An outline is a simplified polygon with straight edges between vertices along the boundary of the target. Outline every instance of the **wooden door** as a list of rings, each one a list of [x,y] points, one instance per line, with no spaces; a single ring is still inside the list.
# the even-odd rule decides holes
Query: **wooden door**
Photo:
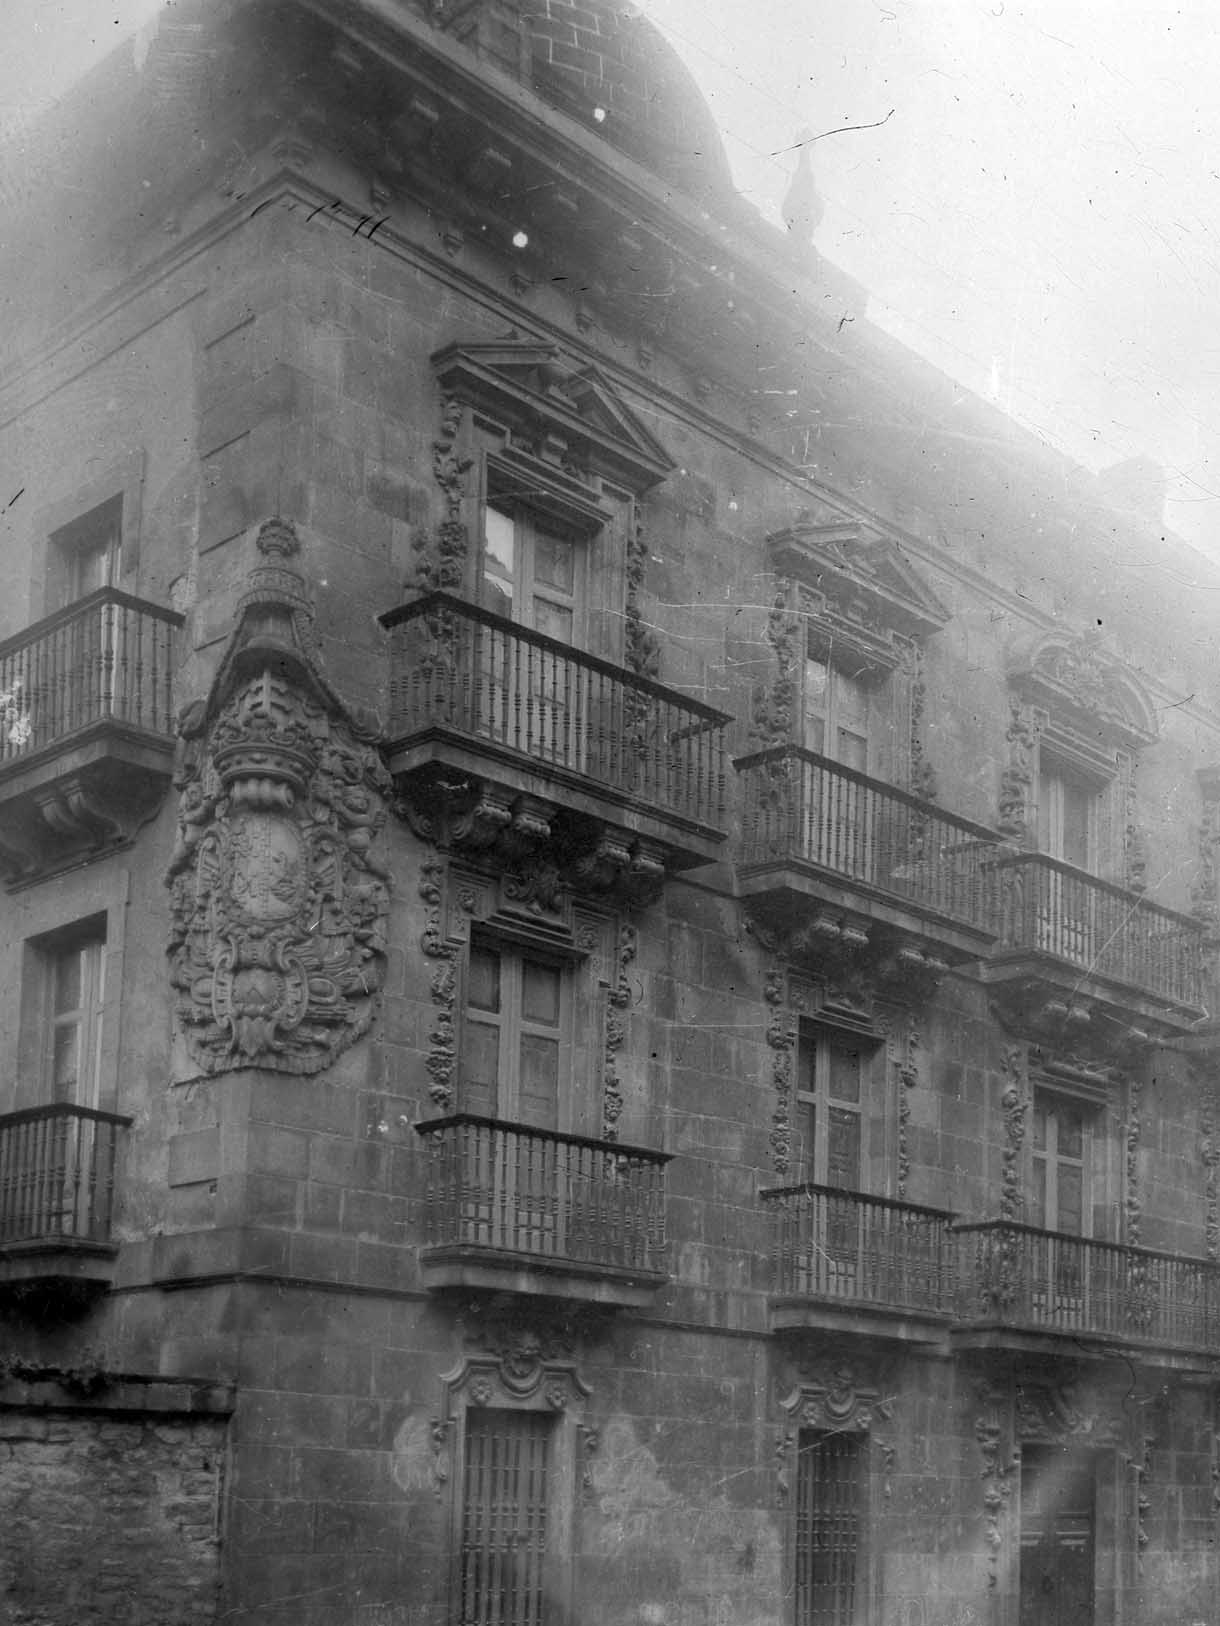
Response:
[[[1019,1626],[1089,1626],[1094,1619],[1095,1517],[1096,1456],[1067,1447],[1026,1445],[1021,1452],[1020,1509],[1021,1522]]]

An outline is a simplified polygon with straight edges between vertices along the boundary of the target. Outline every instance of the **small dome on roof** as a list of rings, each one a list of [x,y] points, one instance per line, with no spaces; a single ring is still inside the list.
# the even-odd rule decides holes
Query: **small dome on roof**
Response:
[[[453,34],[468,39],[477,33],[481,46],[507,66],[522,45],[517,61],[526,63],[531,86],[543,99],[601,135],[612,146],[672,184],[699,197],[734,195],[730,173],[716,121],[688,69],[640,7],[625,0],[500,0],[475,0],[474,6],[454,7]]]

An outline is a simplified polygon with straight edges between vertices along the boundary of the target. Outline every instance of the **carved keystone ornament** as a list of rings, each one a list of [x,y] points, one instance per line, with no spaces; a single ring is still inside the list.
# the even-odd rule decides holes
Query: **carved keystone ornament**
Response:
[[[238,624],[207,701],[184,708],[178,724],[184,748],[176,783],[180,796],[178,838],[168,871],[172,922],[169,950],[178,1021],[194,1061],[208,1074],[248,1065],[301,1074],[320,1071],[369,1027],[383,978],[389,875],[376,851],[389,782],[374,745],[375,731],[355,719],[321,674],[312,636],[312,610],[301,576],[286,563],[300,548],[291,526],[275,519],[264,524],[257,542],[262,557],[238,606]]]

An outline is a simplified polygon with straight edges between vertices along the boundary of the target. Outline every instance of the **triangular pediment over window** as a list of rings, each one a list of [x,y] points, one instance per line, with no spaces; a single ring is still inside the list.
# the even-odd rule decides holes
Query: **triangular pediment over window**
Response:
[[[556,345],[510,340],[450,346],[432,355],[432,365],[442,390],[507,430],[516,442],[535,455],[613,481],[637,496],[660,482],[675,466],[671,457],[597,368],[572,362]]]
[[[829,523],[800,522],[767,538],[772,569],[822,596],[830,609],[847,621],[914,639],[924,639],[948,622],[949,612],[904,557],[896,544],[860,521]]]

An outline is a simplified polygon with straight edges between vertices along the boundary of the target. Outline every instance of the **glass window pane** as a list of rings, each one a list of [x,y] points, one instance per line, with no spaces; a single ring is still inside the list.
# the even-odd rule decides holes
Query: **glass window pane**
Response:
[[[837,669],[834,675],[837,703],[837,717],[840,728],[856,734],[867,735],[869,696],[867,686],[857,678]]]
[[[494,1117],[498,1109],[499,1029],[494,1025],[468,1019],[464,1026],[462,1040],[460,1098],[461,1110]]]
[[[828,702],[829,684],[829,669],[825,662],[812,658],[807,658],[805,665],[805,686],[804,701],[806,711],[820,714],[824,716]]]
[[[79,1009],[81,1002],[82,976],[82,953],[80,949],[74,948],[60,953],[54,963],[53,986],[53,1010],[56,1015]]]
[[[829,1046],[829,1094],[838,1100],[858,1102],[860,1098],[862,1056],[858,1046],[835,1039]]]
[[[802,1024],[798,1036],[797,1065],[797,1089],[811,1093],[815,1090],[817,1081],[817,1035]]]
[[[1040,1151],[1045,1151],[1047,1144],[1047,1109],[1044,1101],[1036,1098],[1033,1110],[1033,1143],[1035,1148]]]
[[[523,1122],[541,1127],[555,1128],[558,1117],[559,1045],[557,1040],[534,1034],[522,1034],[520,1049],[520,1114]]]
[[[523,964],[522,1013],[525,1020],[550,1026],[558,1026],[560,1020],[562,973],[559,968],[525,960]]]
[[[1064,1106],[1058,1110],[1058,1151],[1061,1156],[1073,1158],[1081,1158],[1083,1150],[1083,1116],[1079,1110]]]
[[[1058,1166],[1057,1213],[1053,1228],[1074,1235],[1082,1235],[1083,1208],[1082,1197],[1082,1170],[1069,1164],[1062,1164]]]
[[[793,1130],[794,1139],[793,1152],[793,1167],[799,1178],[816,1179],[815,1166],[816,1127],[817,1116],[815,1103],[805,1100],[798,1100],[794,1113]]]
[[[500,1012],[500,955],[486,949],[471,948],[467,980],[467,1004],[473,1008],[490,1012]]]
[[[489,506],[484,513],[483,579],[485,599],[488,607],[497,613],[511,617],[514,597],[514,585],[516,570],[516,545],[515,524],[511,517]]]
[[[574,591],[575,565],[575,548],[571,541],[541,531],[535,538],[534,563],[535,580],[569,595]]]
[[[860,1150],[860,1114],[831,1107],[828,1112],[827,1185],[845,1189],[857,1189],[859,1182]]]
[[[1089,819],[1092,795],[1089,789],[1081,783],[1065,778],[1063,782],[1063,821],[1062,854],[1065,861],[1079,867],[1087,867],[1089,852]]]
[[[1035,1158],[1033,1165],[1033,1186],[1029,1208],[1028,1222],[1035,1227],[1046,1228],[1046,1163],[1042,1158]]]
[[[79,1074],[80,1025],[74,1021],[68,1021],[55,1026],[53,1037],[52,1062],[52,1098],[56,1101],[75,1101]]]

